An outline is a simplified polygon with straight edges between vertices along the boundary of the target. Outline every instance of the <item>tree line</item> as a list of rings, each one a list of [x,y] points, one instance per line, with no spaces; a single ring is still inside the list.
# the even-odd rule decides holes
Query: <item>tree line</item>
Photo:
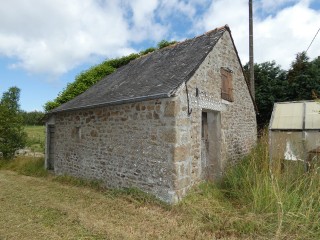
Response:
[[[45,113],[41,111],[31,111],[29,112],[21,110],[20,113],[22,117],[24,126],[25,125],[32,126],[40,125],[44,125],[44,121]]]

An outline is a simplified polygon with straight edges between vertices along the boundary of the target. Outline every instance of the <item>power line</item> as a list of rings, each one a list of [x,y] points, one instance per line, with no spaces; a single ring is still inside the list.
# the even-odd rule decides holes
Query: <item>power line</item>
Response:
[[[320,27],[317,32],[311,42],[306,51],[306,54],[312,44],[313,42],[320,30]]]

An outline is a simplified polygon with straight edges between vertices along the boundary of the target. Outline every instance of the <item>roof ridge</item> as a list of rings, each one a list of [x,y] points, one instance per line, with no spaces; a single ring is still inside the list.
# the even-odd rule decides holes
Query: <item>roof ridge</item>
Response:
[[[216,33],[221,30],[225,30],[230,31],[230,29],[228,25],[226,23],[226,25],[216,28],[212,30],[210,30],[205,33],[199,36],[205,35],[209,35],[215,33]]]
[[[230,32],[230,29],[228,25],[227,24],[223,26],[222,26],[206,32],[200,35],[192,37],[193,38],[188,38],[182,41],[177,41],[176,43],[172,44],[160,49],[156,49],[154,52],[164,50],[162,49],[167,49],[171,47],[175,47],[176,46],[184,43],[188,41],[189,41],[202,37],[205,35],[209,35],[214,34],[220,31],[221,30],[225,30]],[[152,53],[153,53],[153,52],[149,52]]]
[[[146,54],[140,55],[138,58],[134,59],[128,63],[140,59],[155,53],[156,52],[164,51],[165,49],[167,50],[171,48],[176,47],[176,46],[187,42],[190,41],[197,39],[206,35],[209,35],[214,34],[222,30],[225,30],[231,32],[229,27],[226,23],[226,25],[222,26],[206,32],[200,35],[192,37],[193,38],[188,38],[182,41],[177,41],[173,44],[171,44],[165,47],[158,49],[160,48],[157,48],[153,51]]]

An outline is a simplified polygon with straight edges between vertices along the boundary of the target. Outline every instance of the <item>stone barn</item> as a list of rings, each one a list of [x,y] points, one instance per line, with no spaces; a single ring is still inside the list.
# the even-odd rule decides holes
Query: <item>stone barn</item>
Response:
[[[243,69],[229,27],[225,26],[202,35],[153,52],[132,61],[106,77],[80,95],[50,112],[46,123],[47,135],[46,158],[46,168],[52,170],[57,174],[64,174],[84,178],[102,180],[106,186],[116,188],[135,187],[152,194],[167,202],[173,203],[179,201],[192,186],[204,180],[215,180],[221,176],[226,165],[239,159],[249,152],[256,142],[256,121],[254,103],[244,76]]]

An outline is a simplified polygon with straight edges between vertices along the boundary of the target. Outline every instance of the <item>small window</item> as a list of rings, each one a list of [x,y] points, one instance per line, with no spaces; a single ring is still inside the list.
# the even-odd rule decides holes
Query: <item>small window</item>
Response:
[[[221,98],[228,101],[232,102],[234,101],[233,96],[232,78],[232,71],[228,69],[222,68],[221,69]]]

